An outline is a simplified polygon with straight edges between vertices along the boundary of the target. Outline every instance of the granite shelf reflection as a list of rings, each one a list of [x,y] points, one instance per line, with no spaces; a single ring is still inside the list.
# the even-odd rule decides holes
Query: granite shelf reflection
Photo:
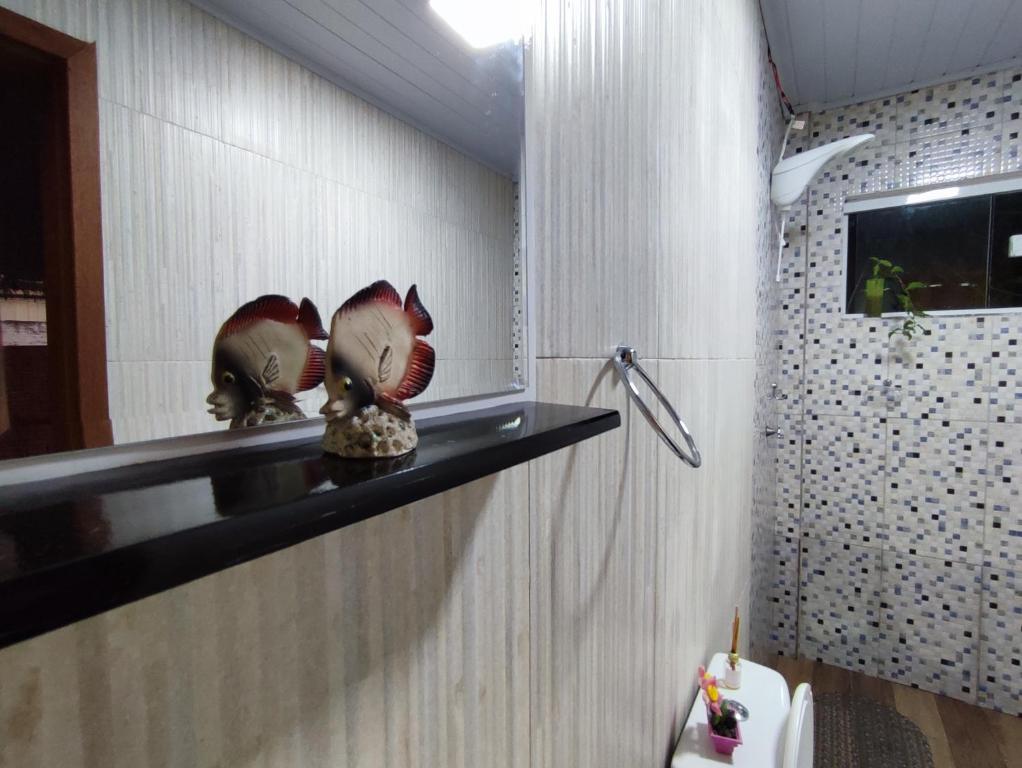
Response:
[[[421,442],[415,452],[393,460],[369,461],[343,459],[323,454],[317,439],[167,461],[0,489],[0,648],[376,515],[604,433],[621,425],[618,411],[538,403],[524,403],[417,422]]]

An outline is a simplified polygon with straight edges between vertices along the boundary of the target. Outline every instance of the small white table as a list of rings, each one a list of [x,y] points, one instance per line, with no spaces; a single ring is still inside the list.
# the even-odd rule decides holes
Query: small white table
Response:
[[[732,765],[753,768],[769,768],[780,765],[784,733],[791,703],[788,687],[783,677],[777,671],[742,659],[742,686],[737,689],[728,689],[720,685],[719,690],[722,698],[738,700],[750,710],[749,720],[739,723],[743,744],[737,747],[731,756],[719,755],[714,749],[709,737],[706,709],[701,697],[697,695],[681,734],[672,759],[671,768],[700,768],[706,766]],[[707,671],[722,680],[727,657],[723,652],[713,656]]]

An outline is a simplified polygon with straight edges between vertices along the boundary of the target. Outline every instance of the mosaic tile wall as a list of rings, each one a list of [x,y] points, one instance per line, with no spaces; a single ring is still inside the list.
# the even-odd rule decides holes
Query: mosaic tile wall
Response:
[[[779,317],[777,310],[777,286],[775,282],[778,232],[768,193],[765,188],[763,194],[757,197],[757,264],[754,431],[756,436],[753,471],[751,522],[750,638],[751,650],[755,658],[769,655],[772,642],[770,638],[773,597],[772,571],[776,562],[773,550],[774,517],[777,489],[777,457],[778,439],[767,435],[768,429],[777,427],[780,418],[775,384],[779,383],[780,361],[775,349]],[[784,120],[770,71],[763,67],[758,93],[759,118],[757,154],[763,179],[768,179],[779,152],[784,131]]]
[[[874,132],[876,140],[826,168],[788,217],[775,331],[779,383],[786,399],[778,403],[785,432],[778,455],[770,603],[770,650],[812,658],[1016,714],[1022,714],[1022,384],[1019,374],[1022,313],[931,318],[927,335],[907,343],[887,340],[892,321],[843,316],[844,266],[842,205],[847,196],[1018,170],[1022,100],[1022,70],[1015,69],[811,115],[807,131],[795,136],[789,154],[857,133]]]

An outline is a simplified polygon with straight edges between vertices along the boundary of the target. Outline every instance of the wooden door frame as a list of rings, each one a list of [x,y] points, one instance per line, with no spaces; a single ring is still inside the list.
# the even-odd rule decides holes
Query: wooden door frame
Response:
[[[63,433],[59,449],[67,450],[105,446],[113,444],[108,402],[100,186],[99,116],[96,47],[0,7],[0,37],[28,46],[52,59],[62,74],[55,100],[58,108],[51,135],[45,138],[55,149],[45,166],[47,193],[53,193],[52,225],[47,228],[45,289],[46,293],[48,340],[51,355],[55,402],[55,433]]]

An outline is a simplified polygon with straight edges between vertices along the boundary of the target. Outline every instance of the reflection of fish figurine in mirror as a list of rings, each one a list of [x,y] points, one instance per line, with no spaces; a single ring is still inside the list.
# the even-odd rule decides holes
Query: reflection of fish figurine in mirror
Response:
[[[231,428],[306,418],[294,399],[295,393],[317,387],[324,380],[324,351],[310,343],[310,339],[327,339],[318,311],[310,299],[304,298],[299,307],[286,297],[266,294],[242,306],[221,327],[213,346],[212,379],[214,390],[208,397],[209,411],[218,421],[231,420]]]
[[[403,304],[395,288],[388,281],[379,281],[352,296],[333,316],[327,354],[326,386],[329,398],[321,410],[329,423],[324,445],[328,451],[350,456],[395,456],[413,449],[417,441],[410,414],[402,402],[423,392],[432,378],[436,354],[431,346],[416,336],[429,334],[433,329],[433,322],[418,296],[416,286],[410,288]]]

